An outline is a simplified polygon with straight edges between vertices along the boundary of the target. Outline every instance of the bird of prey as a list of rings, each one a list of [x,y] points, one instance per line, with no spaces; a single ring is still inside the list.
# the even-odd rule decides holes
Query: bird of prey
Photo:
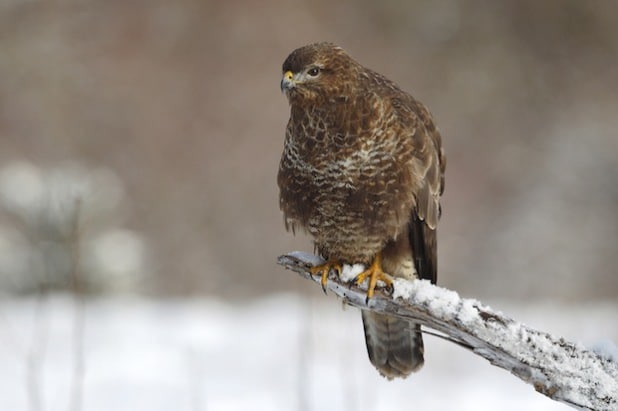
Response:
[[[368,268],[354,280],[358,285],[368,280],[367,299],[372,297],[378,280],[392,286],[392,277],[428,279],[435,284],[437,276],[436,228],[441,211],[440,199],[444,186],[445,159],[441,145],[441,137],[427,108],[384,76],[361,65],[341,48],[331,43],[320,42],[295,49],[283,63],[281,88],[290,103],[290,117],[286,128],[284,148],[278,172],[281,205],[287,230],[304,229],[313,236],[316,250],[326,260],[326,264],[311,268],[313,273],[321,276],[323,288],[331,269],[340,274],[343,264],[363,264]],[[403,378],[422,367],[424,350],[420,325],[400,318],[362,310],[362,316],[369,359],[380,373],[389,379]]]

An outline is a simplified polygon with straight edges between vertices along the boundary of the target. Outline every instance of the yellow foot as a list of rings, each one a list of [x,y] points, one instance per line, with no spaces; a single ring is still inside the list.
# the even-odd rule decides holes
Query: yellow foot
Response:
[[[340,262],[334,259],[330,259],[324,264],[309,268],[312,275],[321,275],[321,285],[325,294],[326,292],[326,288],[329,272],[330,274],[331,269],[334,270],[337,275],[340,276],[342,270],[342,266]]]
[[[393,284],[392,277],[382,270],[382,258],[379,252],[375,257],[370,267],[361,273],[354,279],[354,283],[359,286],[368,278],[369,280],[367,292],[366,303],[368,303],[369,299],[373,297],[375,288],[378,280],[384,282],[387,288],[392,289]]]

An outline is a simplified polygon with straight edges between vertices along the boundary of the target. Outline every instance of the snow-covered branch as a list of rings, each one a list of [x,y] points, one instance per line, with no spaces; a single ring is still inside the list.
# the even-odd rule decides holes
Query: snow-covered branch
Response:
[[[531,385],[539,392],[554,400],[585,410],[618,410],[618,360],[610,355],[594,352],[582,346],[531,328],[489,308],[476,300],[462,298],[455,292],[431,284],[427,281],[413,281],[395,279],[392,295],[377,289],[375,296],[366,303],[366,291],[349,283],[350,271],[345,269],[341,278],[331,273],[326,288],[344,299],[347,304],[367,310],[409,318],[445,335],[447,339],[467,348],[497,366],[505,369]],[[311,275],[308,268],[323,262],[320,258],[308,253],[296,252],[278,257],[278,263],[306,278],[319,283],[320,279]]]

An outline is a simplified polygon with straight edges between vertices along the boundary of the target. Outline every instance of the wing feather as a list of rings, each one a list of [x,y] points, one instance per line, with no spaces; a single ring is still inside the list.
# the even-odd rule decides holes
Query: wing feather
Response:
[[[407,95],[400,104],[399,110],[403,115],[402,121],[409,123],[405,129],[411,130],[410,137],[413,141],[414,150],[411,170],[413,195],[416,201],[415,206],[411,213],[408,229],[408,234],[416,270],[420,278],[427,279],[434,283],[437,281],[437,224],[441,214],[440,197],[444,189],[445,158],[441,145],[441,136],[434,123],[431,115],[425,106]]]

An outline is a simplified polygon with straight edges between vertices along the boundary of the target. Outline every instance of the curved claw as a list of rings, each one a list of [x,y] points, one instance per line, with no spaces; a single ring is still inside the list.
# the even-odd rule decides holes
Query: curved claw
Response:
[[[342,269],[342,265],[338,261],[333,259],[330,259],[324,264],[313,267],[309,269],[312,275],[320,275],[321,279],[320,283],[325,294],[326,294],[326,289],[328,278],[329,272],[330,274],[331,269],[334,270],[337,276],[340,276]]]
[[[383,271],[381,266],[382,258],[379,252],[375,257],[370,267],[358,275],[353,281],[358,286],[363,283],[367,279],[369,279],[367,292],[366,303],[374,296],[375,289],[378,281],[381,281],[385,283],[387,288],[391,290],[393,289],[393,282],[392,277]]]

